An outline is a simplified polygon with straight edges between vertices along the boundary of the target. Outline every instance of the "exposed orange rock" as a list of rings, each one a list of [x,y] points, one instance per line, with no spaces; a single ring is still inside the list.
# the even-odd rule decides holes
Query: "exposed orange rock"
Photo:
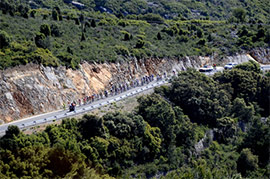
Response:
[[[171,73],[172,70],[179,71],[184,70],[189,67],[198,68],[207,63],[225,63],[228,61],[236,61],[241,62],[246,61],[249,59],[246,54],[236,56],[223,58],[222,61],[214,60],[208,57],[184,57],[180,59],[158,58],[139,59],[133,58],[128,61],[120,63],[88,64],[90,63],[85,62],[81,64],[79,70],[66,69],[66,67],[60,67],[56,68],[50,67],[46,67],[33,64],[29,64],[25,66],[19,66],[2,71],[0,71],[0,121],[8,122],[33,115],[45,112],[48,112],[62,108],[63,104],[68,105],[68,102],[76,101],[80,98],[81,99],[87,95],[100,92],[110,88],[114,84],[124,83],[146,75],[155,74]]]

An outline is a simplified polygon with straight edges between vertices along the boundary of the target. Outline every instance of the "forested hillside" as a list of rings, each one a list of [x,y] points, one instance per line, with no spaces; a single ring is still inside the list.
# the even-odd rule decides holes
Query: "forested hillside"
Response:
[[[128,113],[121,111],[110,112],[101,117],[87,114],[80,119],[64,119],[60,125],[50,125],[42,132],[30,135],[24,135],[16,126],[9,126],[5,136],[0,139],[0,178],[71,178],[107,178],[111,177],[126,178],[148,178],[156,176],[163,178],[259,178],[269,178],[270,174],[269,148],[270,144],[270,119],[261,116],[269,116],[269,102],[270,78],[261,74],[259,66],[252,61],[238,66],[233,70],[215,74],[212,78],[192,69],[180,73],[172,81],[172,86],[165,86],[155,89],[155,93],[138,99],[139,106],[132,112]]]
[[[170,85],[157,88],[153,94],[138,98],[138,106],[131,112],[118,111],[110,112],[101,117],[89,114],[79,119],[64,119],[60,125],[51,124],[43,131],[29,135],[25,134],[15,126],[9,126],[5,136],[0,139],[0,178],[152,178],[270,178],[269,150],[270,146],[270,121],[269,117],[270,75],[262,73],[258,64],[254,62],[249,62],[210,77],[192,69],[181,72],[171,80]],[[74,69],[80,68],[80,63],[84,61],[94,63],[127,61],[133,58],[140,59],[154,57],[153,59],[164,58],[180,59],[184,56],[203,56],[220,57],[260,47],[270,48],[270,13],[268,0],[139,0],[80,0],[76,1],[66,0],[0,0],[0,70],[20,65],[33,63],[56,67],[61,65]]]
[[[11,1],[1,0],[0,7],[0,36],[1,40],[0,53],[0,69],[5,69],[9,67],[32,62],[45,65],[55,66],[64,65],[70,68],[78,68],[80,62],[84,61],[93,62],[113,62],[127,60],[133,57],[139,58],[156,57],[171,57],[180,58],[184,56],[197,56],[202,55],[207,56],[215,54],[220,56],[260,47],[269,47],[270,41],[269,18],[266,16],[270,14],[266,1],[165,1],[118,1],[79,1],[86,6],[81,7],[68,1]],[[100,13],[100,7],[111,10]],[[145,12],[139,12],[145,8]]]
[[[269,22],[269,2],[265,0],[80,0],[74,1],[82,4],[72,4],[72,0],[61,0],[57,1],[53,0],[20,0],[19,2],[24,4],[28,4],[32,8],[47,8],[49,9],[58,6],[67,9],[71,9],[75,7],[81,10],[90,11],[96,11],[105,12],[119,16],[134,15],[141,15],[150,13],[157,14],[167,19],[200,19],[223,20],[231,18],[232,13],[235,8],[241,8],[247,10],[247,16],[252,20],[265,23]]]

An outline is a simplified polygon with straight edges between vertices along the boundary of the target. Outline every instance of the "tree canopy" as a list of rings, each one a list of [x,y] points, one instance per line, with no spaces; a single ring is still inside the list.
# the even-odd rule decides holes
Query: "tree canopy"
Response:
[[[180,59],[185,56],[208,56],[214,53],[220,56],[230,55],[259,47],[265,48],[269,47],[269,10],[265,1],[247,2],[222,0],[218,5],[213,1],[181,1],[169,2],[165,1],[145,2],[140,0],[124,1],[94,1],[82,0],[78,2],[85,4],[84,8],[75,8],[79,6],[69,1],[54,1],[34,0],[30,2],[23,0],[18,3],[14,0],[2,0],[0,4],[1,26],[0,36],[1,40],[0,51],[1,56],[0,69],[5,69],[13,66],[30,63],[36,63],[46,65],[52,65],[46,61],[39,61],[33,60],[34,52],[39,48],[47,49],[60,62],[52,66],[63,65],[69,68],[78,68],[81,61],[94,62],[115,62],[120,59],[129,60],[135,58],[148,58],[152,57],[163,58],[176,58]],[[70,58],[58,58],[68,53]],[[253,8],[255,12],[247,10]]]
[[[65,119],[59,124],[48,125],[44,131],[31,134],[25,134],[16,126],[9,126],[5,136],[0,139],[0,176],[4,178],[81,178],[108,178],[112,177],[127,178],[149,178],[159,175],[163,178],[181,178],[199,177],[214,178],[233,177],[264,178],[269,176],[269,162],[270,119],[260,117],[265,116],[265,112],[259,108],[265,107],[259,97],[246,98],[247,89],[241,88],[241,84],[252,83],[255,96],[265,95],[263,90],[259,89],[268,85],[260,79],[269,80],[269,77],[257,72],[240,69],[235,69],[210,77],[190,69],[184,72],[180,72],[172,81],[172,85],[155,88],[155,93],[138,98],[138,106],[131,112],[123,112],[117,111],[109,112],[102,116],[98,116],[87,114],[78,119]],[[242,77],[242,74],[247,74],[247,78]],[[236,78],[238,83],[234,83]]]

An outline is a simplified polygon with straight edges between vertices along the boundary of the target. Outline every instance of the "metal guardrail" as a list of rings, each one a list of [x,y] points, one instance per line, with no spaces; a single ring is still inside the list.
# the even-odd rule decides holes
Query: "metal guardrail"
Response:
[[[76,110],[73,112],[67,112],[63,114],[56,115],[33,121],[26,123],[25,123],[18,125],[17,126],[22,130],[26,129],[40,125],[52,123],[56,121],[62,120],[62,119],[75,116],[78,115],[83,114],[105,105],[110,104],[114,102],[119,101],[128,97],[130,97],[140,93],[144,91],[146,91],[155,87],[169,82],[167,80],[163,80],[153,84],[149,84],[141,88],[126,94],[120,96],[119,95],[119,100],[117,100],[118,97],[117,96],[115,96],[116,98],[99,103],[95,105],[92,105],[88,107],[84,107],[78,110]],[[2,131],[0,134],[0,137],[3,133],[6,131]]]

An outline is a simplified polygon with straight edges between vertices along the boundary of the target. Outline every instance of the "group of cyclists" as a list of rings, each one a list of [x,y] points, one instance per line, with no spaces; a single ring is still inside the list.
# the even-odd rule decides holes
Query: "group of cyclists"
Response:
[[[137,86],[142,86],[151,82],[156,78],[157,81],[159,81],[163,79],[163,78],[167,78],[167,75],[165,71],[162,75],[156,75],[156,77],[152,74],[148,76],[147,75],[142,77],[139,79],[135,79],[128,82],[117,84],[111,85],[111,86],[110,90],[107,90],[101,91],[97,93],[93,93],[92,95],[86,96],[81,99],[79,99],[70,103],[69,101],[68,103],[69,107],[69,111],[75,111],[75,108],[78,104],[79,106],[89,104],[95,101],[106,98],[110,96],[112,96],[117,95],[126,91],[132,88],[139,87]],[[173,75],[175,75],[175,71],[173,69]]]

